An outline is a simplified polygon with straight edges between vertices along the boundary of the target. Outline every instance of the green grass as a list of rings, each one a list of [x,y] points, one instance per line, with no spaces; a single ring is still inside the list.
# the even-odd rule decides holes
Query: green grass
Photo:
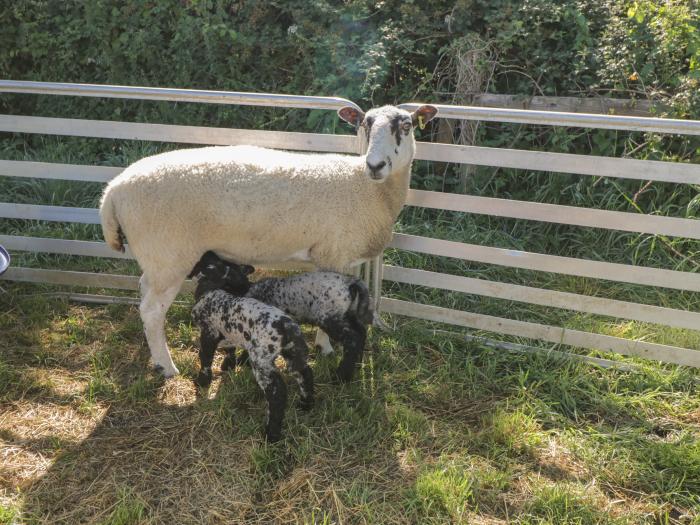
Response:
[[[107,519],[99,522],[100,525],[137,525],[145,522],[147,514],[147,507],[141,499],[132,495],[128,489],[121,489],[119,492],[119,500],[110,515]]]
[[[227,522],[354,523],[686,523],[684,516],[699,519],[700,399],[695,371],[649,364],[629,372],[600,368],[543,354],[516,354],[486,349],[454,336],[433,334],[425,323],[399,320],[396,332],[372,334],[363,366],[354,382],[339,386],[330,380],[337,358],[313,357],[319,401],[310,413],[296,410],[297,392],[292,388],[283,442],[271,446],[261,441],[265,401],[247,367],[216,378],[209,392],[198,393],[193,384],[196,352],[182,306],[169,315],[168,331],[182,376],[165,383],[150,371],[136,306],[82,306],[26,294],[34,287],[12,284],[4,298],[9,308],[1,317],[2,377],[13,378],[3,392],[2,405],[7,415],[0,421],[0,437],[9,460],[4,468],[5,496],[26,523],[156,523],[177,519],[179,523]],[[37,461],[48,461],[46,471],[32,470]],[[35,359],[36,352],[51,358]]]
[[[18,514],[16,509],[0,504],[0,525],[14,525]]]
[[[61,288],[3,283],[0,299],[0,443],[0,523],[194,523],[368,523],[673,524],[700,523],[700,402],[697,370],[575,349],[569,351],[621,360],[636,365],[631,371],[604,369],[547,353],[521,354],[489,349],[467,341],[456,328],[398,317],[393,333],[372,333],[362,369],[353,383],[339,386],[330,379],[338,357],[312,357],[319,401],[309,414],[296,410],[297,392],[291,387],[284,441],[272,446],[261,441],[264,399],[246,367],[218,377],[207,392],[195,390],[197,330],[191,325],[189,296],[169,311],[167,334],[181,376],[166,382],[151,371],[137,307],[121,305],[83,306],[41,295]],[[449,240],[572,257],[697,272],[700,244],[692,241],[406,207],[396,227],[397,231]],[[480,195],[677,216],[694,216],[693,187],[654,184],[635,201],[631,199],[644,183],[517,171],[479,169],[467,189]],[[456,309],[691,348],[700,348],[700,332],[387,282],[383,295]],[[700,294],[514,269],[394,250],[386,252],[388,264],[693,311],[700,309]],[[28,143],[12,139],[0,143],[0,158],[120,166],[175,145],[48,137]],[[0,177],[0,201],[87,207],[96,207],[103,185]],[[15,265],[138,275],[138,267],[130,261],[42,254],[13,253]],[[3,219],[0,233],[101,241],[100,226]],[[506,338],[546,349],[557,347],[520,338]]]

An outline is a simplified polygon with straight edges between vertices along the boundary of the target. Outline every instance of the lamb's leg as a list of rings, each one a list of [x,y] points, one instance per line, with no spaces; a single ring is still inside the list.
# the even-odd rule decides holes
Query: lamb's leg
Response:
[[[236,366],[241,366],[245,365],[248,361],[248,354],[247,350],[243,350],[239,357],[236,354],[236,346],[225,346],[224,349],[227,355],[222,363],[221,368],[222,371],[234,370]]]
[[[319,327],[316,334],[315,344],[315,348],[320,351],[322,355],[328,355],[333,354],[334,350],[332,346],[328,335]]]
[[[259,386],[264,390],[267,403],[267,412],[265,434],[268,442],[278,442],[281,438],[283,424],[287,401],[287,387],[280,373],[273,363],[266,360],[262,362],[253,358],[251,361],[253,373]]]
[[[366,340],[367,331],[365,326],[359,323],[346,320],[331,322],[325,327],[333,339],[341,342],[343,349],[343,356],[336,372],[337,377],[341,382],[346,382],[352,379],[357,362],[361,362]]]
[[[217,346],[222,337],[219,334],[210,332],[206,327],[202,327],[200,339],[200,348],[199,352],[200,366],[200,371],[195,381],[196,385],[203,388],[208,388],[211,384],[213,375],[211,368]]]
[[[221,347],[224,351],[226,355],[222,363],[221,367],[221,371],[223,372],[234,369],[236,365],[236,346],[227,342]]]
[[[302,340],[301,343],[294,346],[290,351],[284,350],[282,354],[286,361],[288,370],[297,382],[300,390],[300,399],[299,406],[304,410],[308,410],[312,408],[314,403],[314,388],[313,373],[307,362],[308,354],[308,350],[305,343]]]
[[[172,284],[168,287],[154,287],[144,276],[141,280],[141,289],[142,299],[139,307],[146,337],[155,369],[160,372],[167,378],[177,375],[179,371],[172,360],[166,341],[165,330],[165,318],[168,309],[176,297],[182,283]]]

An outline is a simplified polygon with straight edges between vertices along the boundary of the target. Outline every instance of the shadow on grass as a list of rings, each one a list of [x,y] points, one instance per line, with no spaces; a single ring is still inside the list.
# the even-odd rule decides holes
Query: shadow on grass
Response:
[[[199,397],[192,382],[193,373],[160,383],[151,373],[131,376],[115,355],[108,375],[115,388],[96,400],[109,405],[102,418],[80,443],[67,447],[41,477],[23,487],[23,516],[31,523],[138,523],[152,519],[158,522],[193,523],[219,522],[238,523],[303,521],[308,514],[338,516],[382,499],[384,481],[404,477],[395,455],[386,453],[391,447],[391,429],[382,397],[367,397],[368,388],[383,390],[381,377],[366,367],[356,382],[342,386],[326,381],[335,363],[329,360],[316,363],[318,402],[313,410],[304,413],[295,407],[297,392],[292,381],[283,442],[267,445],[262,438],[265,402],[249,370],[243,368],[216,379],[209,394]],[[178,364],[189,355],[178,355]],[[119,521],[124,514],[132,521]]]
[[[313,363],[318,403],[309,413],[296,409],[297,390],[292,382],[283,442],[270,446],[263,441],[264,399],[247,367],[216,378],[210,392],[200,397],[193,384],[196,355],[188,345],[191,336],[181,311],[169,318],[170,341],[178,340],[173,356],[184,375],[165,382],[148,371],[148,351],[132,318],[135,309],[97,309],[95,325],[82,336],[91,358],[66,368],[56,365],[56,373],[78,373],[84,378],[78,410],[103,409],[90,432],[79,440],[62,440],[57,458],[42,475],[21,485],[22,513],[28,523],[279,522],[451,523],[477,518],[498,523],[521,514],[520,523],[601,523],[643,523],[687,513],[696,485],[681,472],[697,475],[697,439],[679,434],[672,408],[681,404],[692,408],[692,389],[683,374],[673,379],[650,372],[641,376],[604,370],[540,355],[503,354],[428,332],[422,324],[404,323],[395,334],[374,334],[356,380],[345,386],[329,381],[337,358],[319,358]],[[24,443],[34,452],[56,445],[49,436]],[[683,393],[673,406],[658,392],[665,387],[669,395]],[[23,446],[22,436],[5,432],[0,438]],[[661,426],[669,431],[663,437],[653,430]],[[602,511],[614,505],[623,508],[623,512]],[[56,327],[54,318],[40,326]],[[59,315],[78,315],[61,310]]]

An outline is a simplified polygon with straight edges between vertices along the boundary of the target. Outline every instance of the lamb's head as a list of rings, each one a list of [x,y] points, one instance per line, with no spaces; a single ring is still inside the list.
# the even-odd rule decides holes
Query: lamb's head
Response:
[[[251,286],[247,276],[254,271],[254,267],[247,265],[241,265],[223,260],[212,251],[208,251],[202,257],[189,274],[189,278],[197,278],[197,287],[195,293],[196,300],[203,294],[209,291],[220,289],[237,296],[245,295]]]
[[[416,126],[422,126],[436,116],[437,110],[434,106],[422,105],[412,113],[394,106],[386,106],[372,109],[365,114],[357,108],[351,107],[344,107],[338,111],[340,118],[364,131],[368,144],[365,173],[370,179],[376,182],[382,182],[394,172],[404,171],[411,165],[415,152],[415,141],[413,135],[413,131]]]

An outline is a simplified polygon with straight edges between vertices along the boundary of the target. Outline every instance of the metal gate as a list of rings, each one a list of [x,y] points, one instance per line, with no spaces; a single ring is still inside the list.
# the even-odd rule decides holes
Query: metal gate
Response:
[[[291,150],[361,154],[365,143],[352,136],[22,116],[0,115],[0,131],[9,132],[218,145],[247,144]],[[575,311],[696,330],[700,329],[700,313],[382,264],[378,259],[363,272],[368,281],[372,277],[376,299],[380,297],[381,279]],[[418,142],[416,159],[487,166],[700,185],[700,166],[693,164]],[[397,249],[509,267],[695,292],[700,292],[700,274],[512,250],[396,233],[390,246]],[[429,191],[410,190],[406,205],[474,214],[695,239],[700,239],[700,224],[697,220]],[[383,297],[380,301],[381,311],[491,332],[699,367],[700,351],[696,350],[503,318]],[[12,81],[0,81],[0,92],[45,94],[335,110],[355,103],[339,98],[153,88]],[[700,121],[564,113],[442,105],[436,104],[441,118],[700,135]],[[2,279],[72,286],[137,290],[138,277],[47,269],[12,267]],[[7,176],[106,182],[118,174],[123,168],[0,160],[0,175]],[[20,236],[0,235],[0,243],[11,250],[130,259],[128,250],[124,255],[113,251],[105,243]],[[97,209],[9,203],[0,203],[0,218],[100,224]],[[78,294],[83,300],[110,301],[108,297]],[[418,104],[402,104],[405,109],[415,109]]]

